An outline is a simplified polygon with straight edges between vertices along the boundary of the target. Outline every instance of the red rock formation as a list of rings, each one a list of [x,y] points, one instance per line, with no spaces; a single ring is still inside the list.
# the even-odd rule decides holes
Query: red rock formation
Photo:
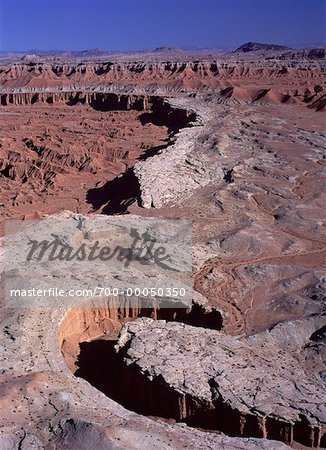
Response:
[[[221,61],[199,61],[145,62],[123,62],[66,64],[58,65],[46,63],[20,64],[9,67],[0,67],[0,83],[2,90],[23,89],[61,88],[78,89],[86,85],[106,85],[114,83],[115,87],[126,85],[134,85],[156,89],[163,89],[177,91],[184,89],[197,90],[203,88],[217,88],[222,89],[230,86],[237,89],[241,86],[240,91],[234,96],[235,100],[249,100],[254,101],[264,88],[267,93],[272,86],[283,98],[288,97],[299,103],[308,103],[319,98],[323,89],[325,68],[317,63],[311,64],[292,65],[291,61],[279,63],[264,61],[266,62],[225,63]],[[307,95],[307,89],[315,92],[312,99]],[[251,96],[252,88],[255,92]]]
[[[75,211],[86,212],[101,208],[122,212],[126,209],[119,204],[129,204],[135,202],[139,196],[137,189],[137,179],[133,190],[133,175],[131,169],[137,158],[145,158],[148,153],[152,155],[170,143],[172,133],[185,126],[195,118],[195,114],[182,108],[172,107],[160,97],[143,95],[125,95],[113,93],[67,92],[46,92],[30,93],[0,94],[0,107],[4,112],[0,121],[5,125],[9,123],[9,130],[2,135],[0,142],[0,174],[3,190],[3,199],[6,203],[6,209],[0,209],[0,218],[13,216],[23,218],[38,216],[68,208]],[[113,197],[109,194],[112,189],[118,194],[114,200],[116,206],[104,207]],[[78,123],[71,119],[71,114],[79,114],[81,119]],[[115,188],[115,177],[125,171],[125,177],[117,179],[118,184]],[[17,121],[17,125],[13,125],[12,120],[13,115]]]

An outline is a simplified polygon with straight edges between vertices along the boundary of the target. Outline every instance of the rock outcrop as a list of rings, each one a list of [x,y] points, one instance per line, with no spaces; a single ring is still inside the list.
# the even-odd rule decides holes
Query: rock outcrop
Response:
[[[282,440],[290,444],[294,441],[310,447],[324,446],[326,438],[326,412],[323,375],[324,371],[325,341],[309,355],[311,347],[315,345],[314,336],[325,322],[324,318],[314,318],[307,320],[281,324],[267,331],[246,337],[234,338],[213,331],[148,319],[140,319],[125,326],[119,337],[116,356],[111,356],[112,364],[123,357],[125,368],[119,368],[125,397],[133,397],[133,401],[149,414],[169,417],[205,428],[216,429],[233,435],[272,438]],[[161,396],[165,398],[164,402],[155,401]]]
[[[280,45],[270,44],[251,42],[249,42],[242,45],[235,50],[235,52],[242,52],[244,53],[258,51],[266,51],[271,52],[269,51],[278,52],[288,50],[290,50],[290,48],[285,46]]]
[[[131,447],[137,449],[170,447],[180,449],[186,448],[191,443],[192,448],[231,448],[256,449],[266,448],[285,449],[289,447],[279,442],[264,439],[246,438],[234,438],[189,427],[185,425],[157,419],[155,421],[127,410],[80,378],[73,376],[82,343],[104,337],[115,340],[124,321],[137,318],[142,312],[140,308],[117,308],[115,303],[107,299],[107,305],[100,308],[78,307],[67,310],[63,308],[2,308],[1,313],[1,330],[2,364],[0,377],[1,389],[1,417],[0,440],[1,448],[11,449],[22,448],[51,448],[87,449],[91,447],[103,449],[112,448],[122,449]],[[88,219],[62,212],[61,217],[71,220],[79,233],[80,220],[87,226]],[[10,237],[18,242],[14,251],[19,255],[22,237],[18,234]],[[104,215],[95,217],[99,226],[108,220]],[[4,258],[3,247],[5,240],[1,239],[1,258]],[[94,281],[98,280],[98,274],[93,272]],[[60,222],[60,214],[52,219]],[[2,272],[2,281],[8,274]],[[43,223],[39,222],[38,226],[42,229]]]

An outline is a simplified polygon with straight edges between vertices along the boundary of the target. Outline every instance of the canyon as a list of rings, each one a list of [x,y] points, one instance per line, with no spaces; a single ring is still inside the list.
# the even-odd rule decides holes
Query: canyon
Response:
[[[116,216],[126,225],[133,220],[183,219],[192,221],[193,295],[190,308],[164,309],[155,304],[145,307],[135,298],[106,298],[103,305],[40,309],[7,308],[6,282],[14,273],[24,278],[31,276],[23,262],[11,267],[5,264],[1,273],[1,412],[0,447],[5,449],[64,448],[251,449],[326,448],[326,436],[325,233],[325,62],[320,53],[295,54],[275,48],[269,58],[251,51],[198,60],[178,52],[168,61],[161,56],[104,61],[14,61],[0,66],[0,223],[3,235],[7,221],[36,219],[33,226],[41,233],[52,221],[68,220],[76,233],[92,233],[94,219],[100,229]],[[7,245],[17,259],[28,238],[18,231],[0,238],[0,256],[5,262]],[[55,273],[52,280],[68,285],[67,274]],[[99,272],[90,269],[89,280],[98,281]],[[59,238],[66,243],[69,230],[61,230]]]
[[[95,188],[105,180],[109,182],[125,171],[127,177],[128,171],[138,158],[143,158],[149,152],[158,151],[168,145],[172,138],[171,133],[186,125],[191,119],[191,113],[177,108],[171,108],[159,97],[76,92],[78,93],[38,94],[17,94],[0,96],[0,103],[9,107],[1,117],[2,127],[6,130],[2,137],[0,167],[0,173],[4,179],[2,197],[6,208],[2,208],[2,216],[20,219],[34,217],[28,214],[32,206],[35,217],[41,217],[46,213],[57,212],[63,209],[86,213],[101,207],[101,188]],[[76,121],[75,117],[79,114],[83,115],[80,121]],[[48,104],[54,104],[56,109],[51,108]],[[7,121],[13,124],[7,128]]]

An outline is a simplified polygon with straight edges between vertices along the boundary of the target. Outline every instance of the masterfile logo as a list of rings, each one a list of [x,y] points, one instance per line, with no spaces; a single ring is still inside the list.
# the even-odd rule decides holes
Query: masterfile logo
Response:
[[[109,298],[121,299],[122,304],[127,296],[129,301],[135,299],[138,304],[144,300],[147,307],[149,301],[159,302],[166,308],[171,300],[174,307],[185,306],[185,302],[191,302],[192,296],[192,225],[190,221],[145,219],[138,217],[113,217],[87,218],[69,213],[62,213],[55,217],[48,217],[40,221],[10,221],[6,224],[5,247],[5,280],[7,305],[11,307],[24,308],[53,308],[91,305],[93,308],[99,306]]]

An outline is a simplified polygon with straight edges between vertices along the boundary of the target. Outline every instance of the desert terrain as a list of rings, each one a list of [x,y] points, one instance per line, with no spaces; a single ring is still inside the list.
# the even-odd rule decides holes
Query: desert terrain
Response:
[[[5,221],[37,219],[41,230],[50,219],[67,218],[77,230],[90,233],[90,224],[95,218],[100,229],[111,216],[118,216],[127,223],[133,218],[192,220],[193,294],[192,309],[179,311],[137,307],[124,298],[119,306],[108,297],[105,307],[44,310],[7,309],[3,289],[1,315],[1,350],[0,449],[247,449],[326,448],[326,410],[325,193],[325,146],[326,66],[324,49],[294,51],[286,48],[249,43],[232,52],[192,54],[168,48],[149,53],[107,55],[97,51],[62,55],[3,55],[0,59],[0,223],[3,236]],[[18,233],[9,238],[18,255],[23,238]],[[1,258],[5,257],[6,237],[1,238]],[[8,274],[4,268],[1,274],[3,288]]]

